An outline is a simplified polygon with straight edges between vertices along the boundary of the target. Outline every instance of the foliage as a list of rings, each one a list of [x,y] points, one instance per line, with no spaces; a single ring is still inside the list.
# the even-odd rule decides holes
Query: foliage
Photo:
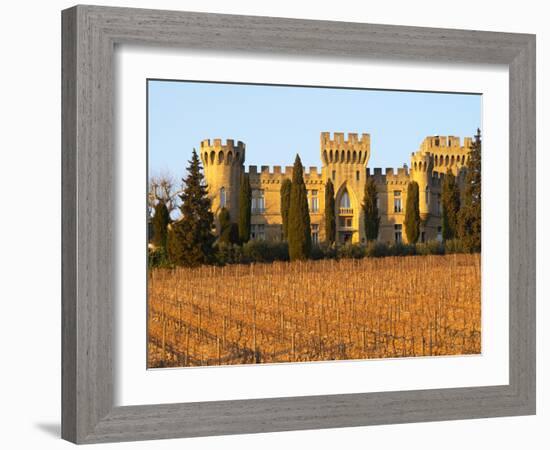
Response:
[[[218,215],[219,225],[220,229],[218,241],[219,243],[228,244],[237,244],[239,241],[238,230],[238,226],[230,221],[230,214],[227,208],[223,207]]]
[[[445,250],[444,249],[445,254],[449,254],[466,253],[466,250],[461,240],[456,238],[455,239],[451,239],[444,242]]]
[[[389,256],[389,245],[382,242],[372,241],[367,243],[365,250],[365,255],[368,257],[382,257]]]
[[[296,155],[293,172],[288,222],[288,233],[289,253],[291,261],[298,260],[308,259],[311,251],[311,235],[309,211],[307,197],[307,192],[303,177],[303,167],[299,155]]]
[[[365,246],[355,243],[346,243],[338,247],[337,248],[337,258],[340,259],[345,258],[360,259],[366,256]]]
[[[168,209],[164,201],[158,201],[154,208],[154,215],[152,219],[153,235],[152,242],[154,246],[166,250],[167,240],[167,228],[171,221]]]
[[[248,242],[250,238],[251,222],[251,190],[249,178],[249,175],[243,172],[241,176],[239,198],[239,212],[238,233],[240,242],[244,243]]]
[[[414,180],[408,184],[404,226],[405,224],[405,231],[408,243],[417,243],[420,233],[420,223],[419,200],[419,186]]]
[[[329,245],[335,243],[336,234],[335,203],[334,186],[330,178],[326,183],[325,190],[325,240]]]
[[[273,242],[252,240],[243,246],[243,262],[250,263],[258,262],[256,263],[279,261],[289,261],[289,248],[287,242]]]
[[[213,246],[215,238],[212,232],[214,218],[211,209],[211,202],[207,194],[207,189],[198,156],[194,148],[192,158],[187,169],[188,174],[184,181],[184,190],[180,195],[181,203],[180,207],[181,217],[172,224],[172,232],[168,244],[169,258],[174,264],[192,267],[211,262],[214,253]]]
[[[454,176],[450,168],[444,178],[441,197],[442,211],[442,236],[444,241],[454,239],[457,235],[457,227],[458,215],[460,207],[460,193],[458,185]]]
[[[285,178],[282,183],[280,191],[281,199],[281,210],[282,222],[283,236],[286,241],[288,238],[288,220],[290,204],[291,189],[292,185],[291,180]]]
[[[424,243],[417,243],[415,248],[416,254],[421,255],[441,255],[446,253],[445,245],[437,240],[431,240]],[[447,241],[450,242],[452,241]]]
[[[368,177],[365,185],[363,205],[365,232],[367,241],[373,241],[378,238],[380,219],[377,204],[377,190],[375,182],[372,177]]]
[[[162,247],[158,247],[156,248],[148,248],[147,253],[148,262],[147,265],[148,268],[169,268],[173,266],[170,263],[166,249]]]
[[[287,242],[274,242],[250,240],[249,242],[241,246],[229,243],[219,243],[217,247],[217,263],[223,265],[230,264],[270,263],[276,261],[289,261],[288,248]]]
[[[469,154],[465,184],[461,207],[458,217],[458,235],[467,251],[472,252],[477,252],[481,251],[481,144],[480,130],[478,128],[472,148]]]

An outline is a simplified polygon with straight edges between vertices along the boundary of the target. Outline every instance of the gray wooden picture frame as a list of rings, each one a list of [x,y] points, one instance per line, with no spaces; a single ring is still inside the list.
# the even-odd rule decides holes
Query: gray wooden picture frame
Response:
[[[535,414],[535,35],[242,16],[89,6],[77,6],[62,11],[62,437],[76,443],[87,443],[358,426],[382,424]],[[128,43],[195,49],[356,58],[386,58],[419,61],[506,64],[509,69],[510,246],[509,313],[509,384],[497,386],[242,400],[135,406],[113,406],[113,341],[115,266],[113,250],[115,226],[113,222],[115,149],[113,134],[114,69],[113,62],[114,45]]]

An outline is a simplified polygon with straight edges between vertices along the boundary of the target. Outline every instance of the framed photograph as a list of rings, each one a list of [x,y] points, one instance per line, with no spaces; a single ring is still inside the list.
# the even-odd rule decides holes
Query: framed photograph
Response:
[[[87,443],[247,433],[535,414],[535,39],[534,35],[87,6],[76,6],[62,12],[63,149],[63,205],[62,436],[70,442]]]

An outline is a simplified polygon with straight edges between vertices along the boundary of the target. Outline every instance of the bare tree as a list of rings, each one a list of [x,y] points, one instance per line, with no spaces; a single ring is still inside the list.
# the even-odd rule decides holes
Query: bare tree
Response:
[[[149,215],[151,216],[155,206],[159,202],[164,202],[170,214],[178,208],[179,194],[183,191],[183,186],[176,186],[175,178],[168,171],[164,171],[157,174],[152,175],[149,180],[148,193],[148,201]]]

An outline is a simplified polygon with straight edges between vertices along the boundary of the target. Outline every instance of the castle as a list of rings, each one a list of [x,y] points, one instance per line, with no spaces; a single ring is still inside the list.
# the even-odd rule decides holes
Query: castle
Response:
[[[366,177],[373,177],[377,186],[380,223],[378,240],[384,242],[406,242],[404,223],[408,183],[415,180],[419,186],[419,205],[421,220],[420,241],[441,239],[441,188],[443,177],[450,168],[461,186],[464,182],[465,169],[472,144],[472,138],[465,138],[462,146],[458,137],[430,136],[425,138],[417,151],[411,154],[410,168],[405,165],[397,170],[375,168],[372,172],[367,168],[371,150],[370,134],[348,133],[346,141],[344,133],[334,133],[322,132],[320,138],[321,172],[315,166],[304,172],[304,180],[307,190],[311,225],[312,241],[316,243],[324,241],[325,184],[329,178],[334,183],[336,214],[336,240],[340,243],[350,242],[355,243],[365,242],[365,236],[362,206]],[[239,210],[239,195],[241,175],[245,172],[245,143],[228,139],[224,144],[221,139],[208,140],[201,141],[200,154],[212,203],[212,209],[216,217],[222,206],[228,209],[232,221],[237,221]],[[292,166],[274,166],[272,171],[266,166],[249,166],[248,174],[252,191],[251,214],[251,238],[258,240],[282,240],[282,226],[280,190],[282,181],[286,178],[292,179]]]

